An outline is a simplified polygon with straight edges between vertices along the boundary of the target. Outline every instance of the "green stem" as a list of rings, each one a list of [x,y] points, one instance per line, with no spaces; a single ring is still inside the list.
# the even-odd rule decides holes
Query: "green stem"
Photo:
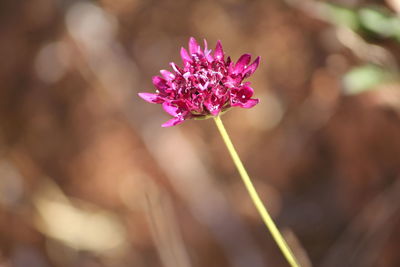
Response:
[[[214,120],[222,137],[229,152],[233,160],[248,191],[253,202],[267,227],[281,251],[291,267],[301,267],[288,245],[279,231],[261,200],[248,174],[237,153],[225,128],[219,116],[215,116]]]

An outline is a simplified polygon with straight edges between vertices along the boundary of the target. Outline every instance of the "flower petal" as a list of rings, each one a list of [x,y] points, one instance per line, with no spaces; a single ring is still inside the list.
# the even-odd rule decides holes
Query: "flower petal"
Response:
[[[170,65],[176,73],[181,74],[183,73],[183,70],[177,66],[174,62],[171,62],[169,63]]]
[[[257,57],[253,63],[245,68],[245,71],[243,73],[244,78],[247,78],[248,77],[255,72],[255,71],[258,67],[260,62],[260,57]]]
[[[247,86],[244,86],[240,89],[239,93],[242,97],[243,98],[248,99],[252,96],[253,96],[254,93],[254,89],[249,86],[245,85]]]
[[[259,102],[254,103],[252,102],[255,102],[250,99],[253,95],[254,93],[253,87],[252,89],[251,87],[246,85],[246,86],[241,87],[240,89],[236,89],[236,88],[231,90],[231,96],[230,101],[232,106],[238,106],[246,108],[249,108],[253,106]]]
[[[207,39],[203,39],[204,47],[204,52],[205,54],[208,50],[208,44],[206,40]]]
[[[216,116],[218,115],[221,110],[221,106],[218,102],[219,99],[215,99],[218,97],[211,95],[209,98],[204,101],[204,105],[211,114],[211,115]]]
[[[211,106],[213,105],[210,106],[207,108],[211,114],[211,115],[216,116],[221,112],[219,111],[221,111],[219,106]]]
[[[181,55],[184,66],[185,66],[187,62],[192,62],[192,60],[188,53],[186,49],[182,47],[180,52],[180,56]]]
[[[251,59],[251,55],[249,54],[243,54],[238,60],[235,65],[234,68],[234,72],[235,74],[242,73],[242,72],[245,68],[248,63],[249,63]]]
[[[175,77],[175,75],[169,71],[165,70],[160,70],[160,72],[164,78],[164,79],[168,81],[172,81]]]
[[[150,103],[157,104],[159,104],[163,102],[164,100],[157,95],[159,94],[148,93],[144,93],[138,93],[139,97],[140,97],[146,101]]]
[[[183,122],[184,120],[184,118],[182,117],[177,117],[173,118],[169,120],[160,126],[165,127],[171,127],[179,124]]]
[[[202,52],[200,50],[200,47],[195,39],[196,38],[191,37],[189,41],[189,50],[190,54],[194,54]]]
[[[175,106],[174,107],[171,103],[165,102],[162,105],[164,110],[169,114],[174,117],[179,115],[178,110],[179,112],[179,108]]]
[[[164,79],[159,76],[154,76],[152,79],[152,81],[156,88],[160,90],[160,91],[164,91],[169,88],[168,87],[166,80]]]
[[[218,40],[216,46],[214,53],[214,58],[217,60],[223,60],[224,58],[224,54],[221,42],[219,41],[221,40]]]
[[[249,99],[248,101],[240,105],[243,108],[251,108],[255,106],[255,105],[259,103],[259,99]]]
[[[206,59],[208,62],[212,62],[213,60],[213,56],[212,58],[211,51],[213,50],[209,49],[208,50],[208,45],[206,39],[204,39],[204,55]]]

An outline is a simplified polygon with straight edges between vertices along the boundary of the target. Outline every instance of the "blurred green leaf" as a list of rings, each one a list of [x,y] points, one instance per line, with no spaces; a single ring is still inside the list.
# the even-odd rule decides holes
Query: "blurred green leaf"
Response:
[[[364,27],[368,30],[374,33],[384,37],[390,37],[394,35],[397,29],[395,28],[398,18],[390,16],[387,12],[373,8],[363,8],[359,10],[359,18],[362,25]]]
[[[391,26],[394,30],[394,36],[396,39],[396,40],[400,42],[400,18],[398,17],[393,17],[391,20]]]
[[[358,94],[367,91],[375,89],[377,85],[388,82],[394,80],[395,76],[394,73],[376,65],[368,64],[354,68],[344,75],[343,81],[344,85],[344,93],[349,95]]]
[[[327,4],[328,7],[330,20],[335,24],[347,27],[353,30],[357,30],[358,29],[360,25],[358,17],[358,14],[353,10],[337,5],[331,4]]]
[[[339,26],[343,26],[358,32],[365,30],[365,31],[377,36],[388,38],[394,38],[398,41],[400,41],[400,18],[390,11],[378,6],[367,7],[357,10],[334,4],[326,4],[330,21]]]

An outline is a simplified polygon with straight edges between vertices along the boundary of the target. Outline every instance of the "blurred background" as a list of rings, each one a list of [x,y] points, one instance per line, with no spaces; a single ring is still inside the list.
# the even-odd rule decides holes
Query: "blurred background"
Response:
[[[199,40],[205,37],[212,48],[221,39],[226,53],[236,59],[245,52],[262,56],[262,63],[250,80],[261,103],[251,110],[233,109],[222,118],[266,205],[304,267],[371,266],[400,266],[400,94],[399,72],[400,52],[400,0],[347,0],[337,1],[289,0],[221,0],[217,1],[153,0],[108,0],[90,1],[68,0],[1,0],[0,7],[0,267],[96,266],[173,267],[223,266],[242,267],[288,266],[256,212],[212,120],[186,122],[182,125],[165,129],[159,126],[169,118],[160,106],[147,104],[137,96],[137,92],[154,92],[151,78],[172,61],[180,63],[179,50],[192,35]]]

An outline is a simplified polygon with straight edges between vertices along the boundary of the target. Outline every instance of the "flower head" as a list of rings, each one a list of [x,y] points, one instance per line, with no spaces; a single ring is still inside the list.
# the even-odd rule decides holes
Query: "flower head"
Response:
[[[196,41],[192,36],[189,41],[189,51],[182,47],[180,52],[184,67],[180,67],[174,63],[169,63],[174,71],[160,70],[161,76],[153,76],[153,83],[157,89],[155,93],[139,93],[139,96],[148,102],[162,105],[165,111],[174,117],[162,125],[164,127],[170,127],[181,123],[185,120],[194,118],[200,119],[212,116],[216,116],[230,108],[236,106],[244,108],[251,108],[257,104],[260,100],[251,98],[253,95],[253,90],[250,86],[250,82],[243,82],[243,80],[255,72],[260,62],[260,57],[257,57],[253,63],[249,64],[251,60],[251,55],[247,54],[243,54],[234,64],[229,57],[225,58],[221,43],[219,40],[213,53],[207,46],[206,40],[204,40],[204,51]]]

